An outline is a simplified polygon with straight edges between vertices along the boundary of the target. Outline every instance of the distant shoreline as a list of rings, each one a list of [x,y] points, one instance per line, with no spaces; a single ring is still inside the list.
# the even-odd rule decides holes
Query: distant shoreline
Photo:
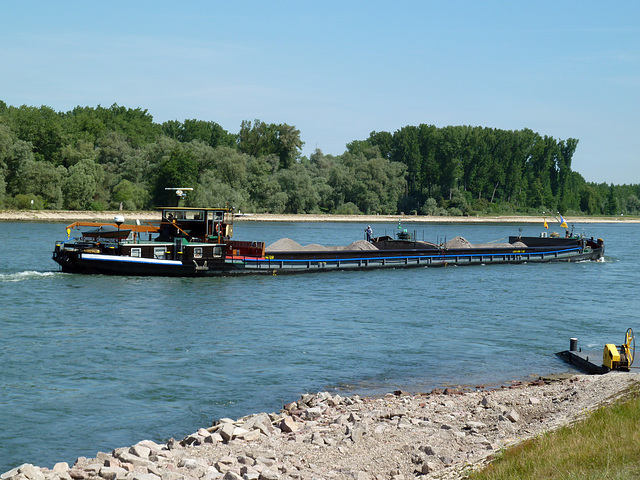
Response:
[[[480,223],[516,223],[543,224],[545,217],[551,229],[560,227],[553,217],[537,215],[528,216],[522,215],[470,216],[466,217],[456,216],[393,215],[344,215],[322,214],[278,214],[248,213],[236,215],[234,221],[239,222],[338,222],[361,223],[388,223],[395,222],[401,219],[403,223],[448,223],[457,224]],[[131,223],[136,220],[147,221],[159,220],[159,215],[157,211],[138,211],[134,212],[124,211],[63,211],[41,210],[0,210],[0,221],[26,221],[70,223],[78,221],[111,222],[115,215],[124,215],[126,223]],[[626,216],[606,217],[599,216],[589,217],[574,217],[568,216],[564,219],[570,224],[615,223],[640,223],[640,217],[630,217]]]

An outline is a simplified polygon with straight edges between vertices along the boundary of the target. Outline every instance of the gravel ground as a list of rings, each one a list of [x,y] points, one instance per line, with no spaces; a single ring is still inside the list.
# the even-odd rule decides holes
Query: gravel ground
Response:
[[[545,378],[488,391],[461,392],[449,389],[411,395],[398,391],[380,398],[341,397],[324,392],[306,395],[277,413],[251,415],[237,420],[220,419],[179,441],[172,439],[164,445],[146,441],[108,453],[98,453],[95,458],[79,458],[71,468],[65,463],[56,464],[51,470],[26,464],[1,475],[0,480],[223,480],[352,479],[356,480],[453,479],[464,478],[471,470],[486,464],[503,448],[583,418],[588,412],[615,399],[640,378],[636,373],[613,372],[602,376],[578,375],[562,378]]]

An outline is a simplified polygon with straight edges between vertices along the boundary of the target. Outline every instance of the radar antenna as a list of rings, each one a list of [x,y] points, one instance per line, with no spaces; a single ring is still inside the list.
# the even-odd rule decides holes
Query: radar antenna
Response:
[[[177,197],[177,206],[179,206],[180,200],[181,200],[186,197],[186,191],[193,191],[193,188],[189,187],[166,187],[165,190],[168,191],[174,191]]]

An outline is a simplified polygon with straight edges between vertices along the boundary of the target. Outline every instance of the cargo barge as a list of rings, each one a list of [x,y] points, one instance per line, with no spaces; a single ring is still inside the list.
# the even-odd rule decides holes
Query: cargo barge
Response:
[[[548,237],[543,233],[540,237],[510,236],[507,242],[474,245],[459,237],[440,245],[413,239],[405,230],[400,229],[395,238],[386,236],[357,241],[345,247],[301,246],[285,238],[266,248],[264,242],[233,240],[233,210],[228,208],[163,207],[159,222],[127,224],[122,216],[116,216],[113,223],[76,222],[67,227],[67,240],[56,242],[52,259],[59,264],[61,271],[66,273],[162,276],[213,276],[247,274],[275,274],[383,268],[436,267],[450,265],[508,264],[586,261],[601,259],[604,254],[604,240],[582,236]],[[91,228],[80,232],[82,236],[71,239],[71,232],[76,229]]]

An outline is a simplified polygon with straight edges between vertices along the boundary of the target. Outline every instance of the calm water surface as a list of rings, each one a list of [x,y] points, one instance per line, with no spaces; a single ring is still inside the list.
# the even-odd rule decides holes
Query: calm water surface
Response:
[[[55,241],[65,237],[64,224],[0,222],[0,299],[0,473],[25,462],[46,466],[149,439],[181,438],[220,417],[236,417],[260,411],[275,411],[305,392],[328,390],[345,394],[381,394],[400,388],[410,391],[427,391],[437,386],[494,384],[568,370],[552,353],[567,348],[570,336],[577,336],[581,346],[601,348],[603,342],[621,343],[628,326],[640,331],[636,321],[639,260],[636,252],[639,224],[584,226],[586,234],[604,238],[608,254],[605,262],[434,268],[215,279],[186,279],[85,276],[58,273],[50,255]],[[263,240],[268,244],[286,236],[304,244],[344,245],[363,237],[366,224],[236,223],[236,239]],[[472,242],[497,240],[513,234],[538,235],[541,227],[528,225],[405,225],[427,241],[442,241],[460,234]],[[394,233],[396,224],[374,225],[374,235]]]

